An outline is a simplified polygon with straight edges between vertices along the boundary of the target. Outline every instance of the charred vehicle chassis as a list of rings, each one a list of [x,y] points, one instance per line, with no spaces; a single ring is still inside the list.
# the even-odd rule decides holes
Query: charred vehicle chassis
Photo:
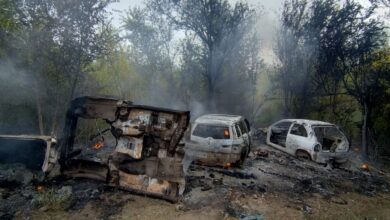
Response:
[[[171,201],[177,201],[184,190],[185,182],[182,160],[184,156],[183,147],[179,143],[189,123],[190,115],[188,111],[179,111],[140,105],[135,105],[131,102],[114,99],[93,97],[81,97],[73,100],[67,112],[65,124],[61,138],[57,143],[55,139],[45,136],[0,136],[0,164],[23,164],[27,169],[42,170],[45,175],[56,173],[60,170],[65,176],[97,179],[105,182],[109,185],[131,191],[135,193],[157,197]],[[99,121],[101,127],[107,127],[103,132],[98,127],[88,128],[94,132],[97,128],[97,134],[83,141],[79,137],[84,122]],[[25,154],[19,154],[22,150]]]
[[[135,105],[131,102],[112,99],[85,97],[74,99],[68,111],[62,139],[59,145],[61,152],[60,164],[63,173],[68,176],[92,178],[104,181],[111,185],[138,193],[159,197],[168,200],[174,201],[183,193],[185,185],[184,173],[182,163],[184,152],[178,145],[189,123],[189,111],[178,111],[148,106]],[[110,130],[114,139],[115,146],[107,146],[106,154],[100,157],[83,154],[83,149],[74,149],[75,136],[79,118],[90,119],[102,119],[110,125]],[[104,138],[93,145],[106,145]]]

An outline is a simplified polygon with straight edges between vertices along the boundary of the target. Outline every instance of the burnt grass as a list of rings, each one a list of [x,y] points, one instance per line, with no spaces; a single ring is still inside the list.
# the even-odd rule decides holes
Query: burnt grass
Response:
[[[91,203],[99,213],[99,219],[107,219],[111,216],[117,214],[128,201],[132,201],[131,195],[119,189],[107,186],[103,183],[98,181],[87,179],[68,179],[64,177],[61,177],[45,182],[36,183],[17,188],[13,187],[7,188],[1,188],[0,209],[0,219],[13,219],[16,214],[19,217],[28,218],[33,210],[45,211],[61,210],[69,212],[76,212],[84,208],[87,203]],[[62,202],[57,206],[52,206],[52,204],[47,204],[57,200],[55,197],[63,197],[61,190],[65,188],[71,189],[71,196],[65,197],[68,201]],[[36,203],[35,200],[44,194],[44,191],[50,191],[55,192],[50,195],[54,198],[47,199],[47,202]],[[42,193],[37,190],[38,185],[43,187]]]
[[[183,203],[190,209],[198,209],[199,205],[191,192],[200,187],[200,193],[209,193],[210,197],[204,196],[197,199],[202,200],[209,198],[210,204],[202,202],[201,205],[219,206],[232,216],[237,217],[249,214],[240,206],[236,204],[237,197],[244,196],[260,195],[269,193],[274,194],[282,194],[294,201],[293,203],[300,204],[303,212],[311,213],[311,207],[304,203],[306,199],[319,196],[325,200],[332,200],[332,202],[347,203],[340,199],[339,195],[352,192],[372,197],[379,193],[389,193],[389,184],[386,176],[374,171],[364,171],[350,164],[346,164],[337,168],[329,168],[311,161],[301,160],[266,146],[261,145],[261,147],[254,150],[261,150],[261,153],[252,152],[250,156],[246,161],[241,169],[236,168],[226,169],[214,167],[191,166],[187,178],[187,186],[184,197]],[[219,195],[222,201],[217,202],[213,195]],[[259,213],[252,213],[252,216]]]
[[[237,188],[246,191],[266,192],[268,190],[274,192],[278,192],[296,195],[310,195],[314,193],[320,194],[326,197],[348,192],[355,192],[369,196],[374,196],[377,192],[385,193],[389,192],[389,184],[385,176],[373,172],[343,168],[337,168],[331,169],[310,161],[301,160],[280,152],[270,150],[268,156],[253,156],[246,161],[243,170],[235,168],[231,169],[212,168],[204,167],[190,167],[190,170],[195,171],[203,170],[209,175],[196,175],[187,177],[187,192],[192,188],[203,187],[208,184]],[[292,187],[277,187],[261,183],[264,176],[272,177],[275,182],[283,181],[292,184]],[[240,181],[242,185],[238,184],[229,185],[221,183],[227,178],[235,178],[239,180],[254,180],[252,181]],[[223,175],[216,179],[216,173]],[[245,169],[249,167],[253,169]]]
[[[349,166],[331,169],[309,161],[304,161],[262,145],[261,147],[254,150],[241,168],[233,168],[227,169],[215,167],[207,167],[195,165],[190,166],[186,180],[186,188],[180,203],[187,209],[197,209],[208,205],[210,206],[224,209],[229,215],[238,217],[246,215],[245,210],[234,202],[237,196],[272,193],[282,193],[300,202],[316,194],[325,199],[330,199],[344,193],[354,192],[368,196],[374,196],[378,193],[389,193],[389,184],[385,176],[373,171],[362,171],[355,167]],[[47,211],[53,208],[44,202],[35,202],[43,193],[37,190],[37,185],[43,185],[43,191],[51,190],[53,197],[63,197],[68,199],[55,208],[69,212],[76,212],[82,209],[89,203],[99,211],[99,219],[108,219],[112,216],[118,214],[126,203],[135,200],[135,196],[126,191],[107,186],[101,182],[88,179],[71,179],[60,177],[44,182],[37,182],[33,177],[29,183],[22,183],[16,178],[10,179],[0,175],[0,219],[11,219],[15,216],[28,218],[32,210]],[[61,195],[70,189],[70,197]],[[311,209],[304,204],[302,209]],[[260,148],[262,153],[256,153]]]
[[[347,163],[341,167],[335,168],[329,168],[311,161],[301,160],[281,152],[271,149],[267,157],[256,156],[252,160],[260,164],[257,166],[264,166],[264,164],[269,164],[275,168],[271,170],[259,167],[258,170],[267,175],[273,176],[280,179],[282,181],[288,181],[294,184],[293,189],[277,188],[273,189],[280,192],[297,194],[302,195],[310,195],[314,193],[317,193],[327,197],[348,192],[355,192],[369,196],[373,196],[377,193],[389,193],[389,184],[385,176],[377,172],[360,170],[358,167]]]

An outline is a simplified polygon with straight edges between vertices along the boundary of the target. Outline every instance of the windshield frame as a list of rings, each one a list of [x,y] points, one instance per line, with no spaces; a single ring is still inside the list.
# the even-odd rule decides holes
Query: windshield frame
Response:
[[[218,124],[200,123],[196,123],[191,133],[191,137],[192,136],[199,138],[208,139],[206,138],[211,138],[215,140],[230,140],[234,137],[233,136],[232,130],[230,125],[222,124]],[[216,138],[212,136],[205,137],[195,134],[195,132],[198,127],[199,126],[203,126],[218,127],[223,129],[227,129],[229,132],[229,137],[221,138]]]

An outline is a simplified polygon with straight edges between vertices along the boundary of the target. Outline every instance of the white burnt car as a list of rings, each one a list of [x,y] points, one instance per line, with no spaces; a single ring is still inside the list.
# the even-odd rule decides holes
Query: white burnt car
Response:
[[[280,150],[295,156],[313,160],[318,163],[327,163],[332,161],[338,163],[342,163],[347,161],[347,159],[349,148],[349,141],[340,129],[335,125],[330,123],[319,121],[299,119],[285,119],[272,124],[268,129],[266,142],[267,144]]]
[[[190,140],[186,141],[185,146],[186,156],[191,158],[194,161],[205,165],[220,166],[228,166],[231,164],[235,164],[239,165],[243,162],[250,152],[252,143],[249,122],[242,116],[237,115],[215,114],[211,114],[207,115],[204,115],[196,119],[192,124],[190,132]]]

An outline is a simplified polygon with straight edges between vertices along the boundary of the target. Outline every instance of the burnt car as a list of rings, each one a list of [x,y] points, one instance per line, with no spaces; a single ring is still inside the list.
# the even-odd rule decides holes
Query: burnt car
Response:
[[[64,176],[90,178],[103,181],[112,186],[117,187],[137,193],[161,198],[172,201],[177,201],[178,197],[183,193],[185,185],[184,173],[182,163],[185,151],[178,145],[189,123],[190,115],[188,111],[179,111],[149,106],[136,105],[131,102],[114,99],[94,97],[81,97],[73,100],[67,114],[62,136],[58,142],[49,137],[24,137],[4,136],[0,137],[0,163],[24,163],[28,168],[41,169],[47,176],[56,165]],[[28,154],[18,154],[19,151],[23,151]],[[87,133],[92,130],[93,134]],[[12,155],[20,155],[16,157]]]
[[[204,115],[198,118],[192,123],[191,127],[189,140],[186,140],[185,147],[186,157],[197,163],[214,166],[229,166],[235,164],[240,165],[248,155],[251,149],[252,142],[249,123],[243,116],[220,114],[211,114],[207,115]]]
[[[344,134],[336,125],[329,123],[320,121],[300,119],[284,119],[273,124],[268,128],[266,143],[271,146],[292,155],[312,160],[318,163],[324,164],[330,162],[343,163],[348,160],[349,142]]]

